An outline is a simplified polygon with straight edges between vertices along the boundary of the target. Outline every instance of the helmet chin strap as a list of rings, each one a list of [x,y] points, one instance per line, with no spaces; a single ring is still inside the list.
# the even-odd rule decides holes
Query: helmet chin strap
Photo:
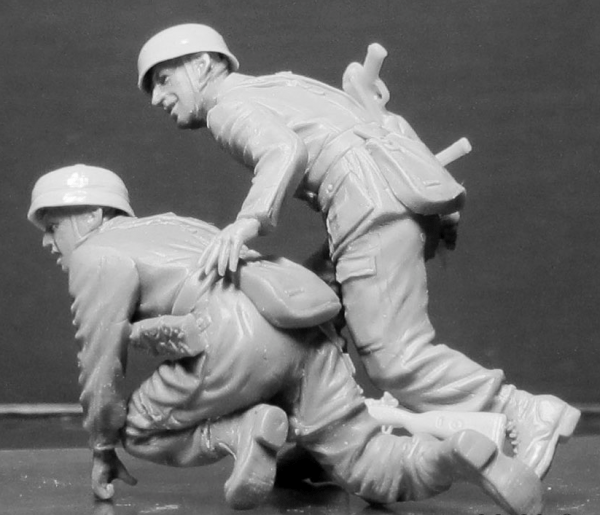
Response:
[[[204,53],[199,55],[185,56],[183,59],[183,66],[192,89],[194,93],[195,104],[193,110],[190,114],[196,119],[204,119],[205,114],[204,103],[205,105],[204,93],[210,81],[211,60],[206,58]],[[206,69],[202,65],[202,61],[207,64]]]
[[[210,94],[209,87],[217,81],[228,75],[229,71],[228,65],[224,62],[213,60],[207,51],[201,53],[183,57],[183,66],[194,95],[195,104],[192,112],[189,112],[196,121],[204,123],[206,116],[206,112],[210,107]]]
[[[70,214],[69,219],[73,232],[76,237],[78,244],[85,236],[80,230],[79,225],[77,220],[77,216],[78,217],[82,215],[80,214],[76,215],[71,215]]]
[[[85,233],[84,235],[80,229],[80,225],[83,224],[84,218],[82,217],[91,216],[93,214],[86,212],[83,213],[73,214],[69,216],[70,223],[72,227],[73,232],[77,239],[77,243],[81,242],[85,238],[87,237],[89,233],[93,231],[100,224],[92,222],[92,218],[85,222]],[[81,223],[79,222],[81,219]]]

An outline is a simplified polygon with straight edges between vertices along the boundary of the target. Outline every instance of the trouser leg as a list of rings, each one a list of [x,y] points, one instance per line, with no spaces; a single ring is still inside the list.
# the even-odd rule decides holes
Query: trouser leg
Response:
[[[454,481],[465,480],[476,484],[512,515],[533,515],[540,512],[542,493],[541,483],[532,470],[516,460],[504,456],[492,441],[475,431],[462,431],[443,441],[424,435],[405,437],[383,434],[378,424],[369,416],[357,386],[343,362],[339,351],[331,346],[326,345],[312,353],[307,361],[299,393],[299,401],[290,418],[292,430],[299,444],[309,451],[340,486],[370,502],[383,503],[425,499],[448,489]]]
[[[405,437],[383,434],[380,425],[368,414],[360,389],[354,380],[339,350],[332,345],[327,344],[312,350],[305,366],[297,403],[290,418],[291,432],[297,443],[311,453],[335,482],[349,491],[372,502],[386,503],[401,500],[414,500],[432,496],[448,488],[451,482],[447,474],[441,474],[434,451],[440,443],[436,440],[425,436]]]
[[[265,404],[259,404],[248,409],[211,420],[196,421],[185,427],[170,412],[182,406],[168,403],[180,397],[182,391],[173,384],[165,384],[164,379],[170,375],[160,369],[134,393],[129,403],[127,419],[123,434],[123,446],[130,454],[143,459],[171,466],[186,467],[211,464],[228,455],[235,459],[233,470],[225,485],[225,499],[232,508],[245,509],[256,507],[265,500],[274,485],[277,453],[287,439],[288,425],[286,412],[277,407]],[[173,363],[164,365],[167,370],[173,367]]]
[[[440,441],[426,435],[411,436],[398,436],[382,433],[380,427],[375,427],[367,413],[358,413],[335,428],[330,428],[324,435],[317,435],[313,441],[304,443],[317,458],[322,465],[341,487],[369,502],[384,503],[426,499],[446,490],[451,486],[454,479],[440,460]],[[355,444],[348,446],[349,440]]]
[[[126,423],[123,433],[123,446],[129,453],[139,458],[167,465],[182,467],[204,465],[216,462],[229,453],[215,440],[211,421],[207,420],[192,424],[181,424],[172,415],[173,411],[184,404],[198,385],[197,378],[177,362],[168,362],[161,365],[132,395],[129,402]],[[229,424],[233,425],[236,418],[232,418]]]
[[[336,263],[338,280],[341,284],[346,320],[353,341],[371,379],[378,387],[391,393],[405,406],[418,411],[445,409],[472,411],[485,410],[498,392],[503,380],[503,371],[485,369],[462,354],[442,344],[434,344],[435,332],[429,320],[427,282],[423,251],[426,234],[419,218],[406,213],[405,217],[398,217],[388,223],[375,226],[366,234],[352,242],[339,256]]]
[[[151,433],[140,431],[130,425],[126,427],[123,437],[123,446],[130,454],[144,460],[171,466],[184,467],[207,465],[216,462],[229,454],[225,449],[216,445],[211,434],[211,425],[209,421],[193,427],[177,431],[159,431]]]
[[[192,410],[186,410],[186,405],[194,396],[201,383],[202,358],[193,358],[186,361],[169,361],[161,364],[153,374],[134,392],[129,400],[126,423],[123,436],[125,448],[135,455],[148,460],[176,466],[193,466],[211,463],[229,454],[236,456],[243,445],[240,435],[250,426],[256,410],[253,406],[223,416],[198,418],[194,411],[202,412],[202,407],[195,404]],[[287,419],[283,432],[287,435]],[[284,413],[278,408],[272,407],[279,412]],[[223,403],[228,400],[224,396]]]

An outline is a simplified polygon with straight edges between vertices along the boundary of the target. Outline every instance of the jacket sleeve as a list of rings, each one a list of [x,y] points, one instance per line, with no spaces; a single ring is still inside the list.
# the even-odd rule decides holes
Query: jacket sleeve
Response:
[[[122,390],[127,358],[127,347],[131,326],[131,316],[135,312],[139,297],[139,279],[134,262],[112,250],[82,247],[73,252],[70,268],[70,292],[74,300],[72,306],[76,336],[79,346],[78,360],[80,373],[79,380],[81,391],[80,401],[84,412],[84,426],[90,435],[90,445],[93,450],[105,450],[114,448],[119,440],[119,430],[125,425],[126,411],[126,399]]]
[[[256,218],[261,224],[261,234],[267,233],[276,227],[283,202],[288,195],[295,192],[305,172],[308,158],[308,153],[302,139],[290,129],[277,114],[266,108],[253,103],[239,100],[219,103],[208,113],[207,124],[219,144],[239,160],[254,171],[252,185],[237,218]]]

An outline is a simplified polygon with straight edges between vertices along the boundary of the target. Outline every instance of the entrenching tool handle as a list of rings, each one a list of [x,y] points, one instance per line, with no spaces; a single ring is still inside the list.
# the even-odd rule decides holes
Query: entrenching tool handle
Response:
[[[436,154],[437,160],[444,166],[450,163],[471,152],[472,148],[471,144],[467,138],[463,137],[445,149]]]
[[[370,115],[373,121],[382,122],[383,118],[387,113],[385,107],[390,97],[389,91],[384,82],[380,79],[379,74],[384,60],[387,55],[385,48],[377,43],[369,45],[364,63],[362,64],[354,62],[347,67],[343,75],[343,90],[363,106]]]

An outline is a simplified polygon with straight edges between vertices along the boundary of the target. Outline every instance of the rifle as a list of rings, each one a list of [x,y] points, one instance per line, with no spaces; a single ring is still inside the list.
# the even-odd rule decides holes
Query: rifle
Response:
[[[499,449],[503,449],[507,430],[507,417],[503,414],[497,413],[477,412],[431,411],[423,413],[414,413],[398,407],[398,403],[387,391],[381,399],[369,399],[365,400],[370,415],[374,418],[383,426],[384,432],[390,432],[392,428],[404,428],[412,434],[419,433],[426,433],[443,440],[462,430],[470,429],[480,432],[496,443]]]

